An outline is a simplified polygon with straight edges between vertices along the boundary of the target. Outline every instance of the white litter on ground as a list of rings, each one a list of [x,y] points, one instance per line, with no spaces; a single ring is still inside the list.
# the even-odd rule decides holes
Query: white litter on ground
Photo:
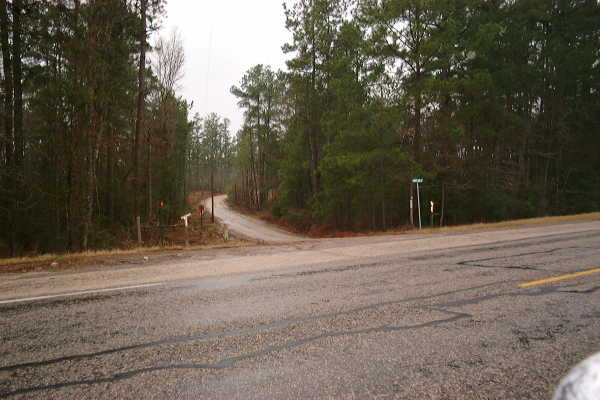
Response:
[[[553,400],[596,400],[600,399],[600,352],[581,362],[571,369],[567,375],[562,380],[556,390]]]

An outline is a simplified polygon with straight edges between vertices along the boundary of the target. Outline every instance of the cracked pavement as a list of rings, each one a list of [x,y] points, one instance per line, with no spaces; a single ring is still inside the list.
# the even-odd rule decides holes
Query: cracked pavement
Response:
[[[549,399],[561,377],[577,362],[600,350],[600,272],[523,288],[518,284],[595,269],[600,266],[600,221],[476,232],[325,240],[193,254],[184,259],[106,269],[98,268],[74,272],[16,274],[2,277],[0,288],[0,398],[20,399],[197,398],[238,399],[312,398],[337,399],[389,398],[394,399],[489,399],[504,398]],[[45,295],[43,299],[22,299]],[[110,289],[95,293],[94,288]]]

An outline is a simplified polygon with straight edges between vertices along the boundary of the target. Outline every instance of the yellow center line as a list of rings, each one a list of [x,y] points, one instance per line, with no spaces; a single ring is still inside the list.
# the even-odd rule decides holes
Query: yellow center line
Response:
[[[559,281],[563,280],[591,274],[600,272],[600,268],[592,269],[575,273],[564,275],[546,279],[540,280],[519,284],[518,286],[523,288],[532,286]]]

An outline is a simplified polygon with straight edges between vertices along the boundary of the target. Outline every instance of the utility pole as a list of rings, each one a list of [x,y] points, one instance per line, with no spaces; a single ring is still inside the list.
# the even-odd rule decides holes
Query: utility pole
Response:
[[[138,245],[141,245],[140,218],[141,213],[140,210],[141,203],[140,194],[141,188],[140,153],[144,122],[145,92],[146,45],[147,27],[147,0],[141,0],[140,5],[140,11],[142,24],[138,39],[140,46],[138,69],[138,90],[137,95],[135,131],[134,142],[133,162],[134,202],[134,211],[138,233]]]

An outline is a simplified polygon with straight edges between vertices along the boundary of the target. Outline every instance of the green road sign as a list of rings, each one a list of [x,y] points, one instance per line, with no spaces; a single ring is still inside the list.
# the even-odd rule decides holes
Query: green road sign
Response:
[[[411,181],[414,183],[422,183],[423,181],[423,179],[421,178],[416,178]]]

